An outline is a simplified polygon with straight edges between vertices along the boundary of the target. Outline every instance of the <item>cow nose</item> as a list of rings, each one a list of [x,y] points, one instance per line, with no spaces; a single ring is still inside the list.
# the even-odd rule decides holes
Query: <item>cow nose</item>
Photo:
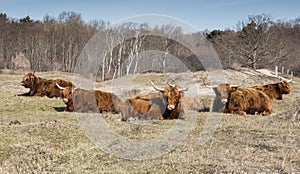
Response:
[[[68,99],[66,98],[63,99],[64,103],[68,103]]]
[[[227,103],[227,99],[221,99],[221,101],[223,104]]]
[[[168,110],[172,110],[175,109],[175,105],[169,105],[167,106]]]

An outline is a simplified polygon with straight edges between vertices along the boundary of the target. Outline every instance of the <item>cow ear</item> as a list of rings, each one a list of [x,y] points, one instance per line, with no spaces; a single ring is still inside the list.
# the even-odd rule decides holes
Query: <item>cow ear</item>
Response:
[[[226,83],[225,86],[227,90],[231,89],[233,87],[228,83]]]
[[[282,81],[283,86],[284,85],[288,85],[291,81],[292,83],[292,80],[287,81],[286,80]]]
[[[234,92],[236,91],[238,87],[231,87],[231,91]]]

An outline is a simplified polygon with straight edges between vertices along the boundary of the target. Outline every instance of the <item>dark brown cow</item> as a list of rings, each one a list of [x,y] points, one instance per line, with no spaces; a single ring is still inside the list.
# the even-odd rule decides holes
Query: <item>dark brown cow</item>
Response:
[[[183,109],[181,105],[181,101],[184,94],[185,89],[180,89],[177,85],[173,85],[169,84],[169,87],[164,88],[158,88],[150,81],[155,90],[160,92],[153,92],[145,94],[140,94],[140,95],[129,98],[125,101],[125,105],[128,109],[128,111],[125,115],[122,120],[125,121],[129,119],[129,117],[135,117],[139,119],[176,119],[181,118],[183,113]]]
[[[264,92],[257,90],[253,88],[247,88],[233,87],[229,84],[221,84],[217,86],[216,91],[218,91],[220,95],[221,101],[226,104],[225,105],[224,113],[229,113],[242,115],[249,114],[261,114],[266,116],[271,114],[272,110],[272,103],[270,99]]]
[[[59,85],[64,87],[73,85],[73,83],[69,81],[61,79],[47,79],[38,77],[32,73],[27,73],[29,74],[25,74],[22,81],[21,80],[21,85],[25,87],[30,89],[29,92],[21,94],[18,94],[18,96],[46,96],[51,98],[56,97],[62,97],[62,90],[59,89],[56,85],[57,82]]]
[[[46,82],[46,79],[35,76],[33,73],[27,73],[29,74],[25,74],[22,81],[21,80],[21,85],[25,87],[26,88],[30,88],[29,92],[21,94],[18,94],[18,96],[43,96],[43,94],[40,86],[41,86],[42,82],[43,84],[45,80]]]
[[[67,107],[66,106],[66,111],[72,112],[76,111],[77,112],[97,112],[101,113],[105,112],[116,113],[120,113],[122,110],[123,104],[121,100],[114,94],[110,92],[107,92],[99,90],[87,90],[76,88],[69,86],[64,88],[57,84],[58,87],[63,90],[63,100]]]
[[[271,99],[275,98],[277,100],[282,100],[283,98],[282,94],[289,94],[291,89],[291,88],[290,84],[286,81],[282,81],[282,82],[271,84],[264,84],[266,85],[260,84],[256,85],[252,87],[263,92]]]

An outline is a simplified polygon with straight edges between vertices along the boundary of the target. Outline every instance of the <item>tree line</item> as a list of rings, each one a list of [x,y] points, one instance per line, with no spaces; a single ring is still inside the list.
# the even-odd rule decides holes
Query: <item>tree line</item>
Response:
[[[297,75],[300,76],[300,23],[300,18],[288,21],[273,21],[270,15],[262,14],[264,15],[250,15],[247,20],[238,22],[237,25],[236,30],[214,30],[206,34],[209,41],[211,41],[218,53],[224,67],[227,68],[233,68],[241,66],[248,67],[253,69],[264,68],[274,69],[275,66],[283,67],[287,70],[292,71]]]
[[[14,60],[16,56],[16,53],[22,52],[30,62],[31,71],[50,71],[55,70],[68,72],[72,72],[76,59],[87,41],[100,29],[105,27],[104,21],[94,21],[87,23],[84,22],[79,14],[72,12],[62,12],[57,19],[46,15],[42,21],[34,21],[28,16],[18,20],[13,19],[9,19],[7,15],[3,13],[0,14],[0,59],[1,61],[0,68],[5,68],[14,69]]]
[[[82,19],[80,14],[73,12],[61,12],[57,18],[46,15],[42,21],[36,21],[27,16],[20,19],[11,19],[4,13],[0,13],[0,68],[17,69],[21,59],[17,56],[21,52],[28,61],[31,71],[56,71],[73,72],[79,56],[87,43],[97,33],[102,32],[107,53],[101,60],[99,69],[97,73],[97,79],[100,81],[108,79],[121,77],[128,74],[135,73],[143,73],[144,69],[159,72],[166,72],[195,71],[204,70],[203,65],[199,61],[193,50],[203,49],[203,37],[207,38],[217,52],[224,68],[249,67],[254,69],[259,68],[272,68],[276,65],[283,66],[294,72],[294,75],[300,76],[300,62],[299,58],[300,54],[300,31],[299,18],[291,21],[278,21],[274,22],[270,16],[264,14],[262,15],[251,16],[245,21],[238,22],[236,29],[206,31],[193,33],[184,33],[181,28],[171,25],[164,25],[151,28],[146,24],[126,23],[117,27],[112,27],[109,23],[102,20],[94,20],[86,22]],[[175,40],[182,39],[187,40],[190,44],[187,46]],[[151,35],[150,30],[162,35],[168,37],[160,37],[157,35]],[[203,52],[203,56],[212,54],[208,50]],[[181,61],[177,62],[171,56],[177,57]],[[161,55],[157,56],[158,53],[152,53],[153,49]],[[180,69],[181,64],[185,65]],[[134,36],[129,38],[126,36]],[[138,57],[146,57],[143,59]]]

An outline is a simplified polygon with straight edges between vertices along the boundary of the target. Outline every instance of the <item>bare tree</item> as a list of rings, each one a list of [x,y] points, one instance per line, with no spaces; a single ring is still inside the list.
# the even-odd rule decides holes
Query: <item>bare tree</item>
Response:
[[[285,57],[289,54],[289,51],[284,43],[280,39],[277,34],[274,30],[269,30],[272,24],[271,17],[265,14],[263,15],[249,16],[248,21],[244,22],[239,22],[238,26],[239,28],[236,37],[234,37],[231,44],[235,45],[228,45],[231,49],[235,49],[232,51],[233,57],[240,58],[244,60],[247,66],[251,67],[251,68],[256,70],[257,66],[262,66],[269,63],[279,60]]]

